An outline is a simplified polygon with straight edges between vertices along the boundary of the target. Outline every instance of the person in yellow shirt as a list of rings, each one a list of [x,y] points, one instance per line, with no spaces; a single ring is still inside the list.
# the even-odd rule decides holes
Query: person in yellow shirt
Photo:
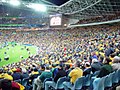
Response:
[[[13,79],[13,77],[7,73],[6,72],[3,76],[4,79],[7,79],[12,81]]]
[[[83,76],[83,70],[79,68],[80,66],[80,62],[78,61],[76,62],[75,63],[75,68],[69,73],[70,81],[73,85],[78,78]]]
[[[75,68],[70,72],[68,76],[70,77],[70,82],[65,82],[63,83],[64,87],[65,90],[69,90],[69,86],[70,84],[74,84],[77,79],[83,76],[83,70],[79,68],[80,66],[80,62],[78,61],[76,62],[75,62],[74,66],[75,64]]]
[[[3,79],[7,79],[12,81],[13,79],[13,78],[10,74],[6,73],[5,74],[2,68],[0,68],[0,78]]]

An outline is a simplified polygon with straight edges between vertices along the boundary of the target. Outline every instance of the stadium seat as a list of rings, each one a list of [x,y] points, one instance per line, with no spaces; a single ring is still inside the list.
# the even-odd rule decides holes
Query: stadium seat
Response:
[[[83,85],[83,82],[85,77],[83,76],[81,77],[76,80],[74,85],[73,85],[69,82],[65,82],[63,83],[64,87],[64,90],[70,90],[68,89],[73,90],[81,90]],[[66,87],[67,85],[67,89]]]
[[[28,82],[29,82],[29,78],[24,78],[22,81],[22,85],[25,86],[27,86]]]
[[[46,78],[43,83],[43,88],[45,88],[45,82],[48,81],[52,81],[52,77],[50,78]]]
[[[119,80],[118,73],[118,71],[114,72],[112,74],[112,84],[117,84]]]
[[[59,78],[57,82],[53,88],[52,86],[52,89],[57,90],[63,90],[64,89],[63,82],[65,82],[67,80],[66,76],[64,77]]]
[[[107,88],[112,87],[112,73],[110,73],[110,74],[106,76],[104,86],[105,84],[105,88]]]
[[[75,83],[73,87],[72,86],[72,90],[81,90],[82,88],[82,87],[84,80],[85,77],[84,76],[79,78],[78,78]]]
[[[120,68],[118,71],[118,76],[119,78],[118,77],[120,83]]]
[[[91,76],[94,77],[98,76],[98,75],[100,71],[95,71],[97,72],[93,72],[95,73]]]
[[[105,86],[104,88],[104,84],[106,77],[104,77],[100,78],[95,79],[95,81],[93,83],[94,89],[92,90],[104,90]]]
[[[83,87],[89,87],[90,85],[92,74],[87,74],[89,75],[86,75],[85,79],[84,77]]]
[[[65,77],[59,78],[56,85],[55,90],[62,89],[64,89],[63,82],[67,81],[66,75]]]

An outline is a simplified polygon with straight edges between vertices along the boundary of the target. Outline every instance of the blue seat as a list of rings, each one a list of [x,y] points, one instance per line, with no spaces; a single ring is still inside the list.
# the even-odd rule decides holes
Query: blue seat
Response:
[[[83,86],[86,87],[90,86],[90,85],[92,74],[90,74],[86,75],[86,77],[84,79]]]
[[[29,81],[29,78],[25,78],[23,79],[21,84],[24,86],[28,86],[27,85]]]
[[[82,88],[83,82],[85,77],[83,76],[79,78],[75,81],[74,85],[73,85],[69,82],[65,82],[63,83],[64,87],[64,90],[70,90],[68,89],[73,90],[81,90]]]
[[[91,77],[90,84],[90,85],[89,89],[92,90],[93,90],[93,81],[98,77]]]
[[[112,84],[115,84],[119,82],[118,71],[114,72],[112,74]]]
[[[105,89],[104,84],[106,77],[101,77],[103,78],[97,78],[97,81],[95,78],[95,81],[93,83],[94,89],[92,90],[104,90]]]
[[[118,79],[120,83],[120,69],[116,71],[119,73],[117,73],[118,75]]]
[[[83,76],[79,78],[75,81],[74,87],[73,85],[72,90],[81,90],[83,85],[84,79],[86,77]]]
[[[48,81],[52,81],[53,78],[52,77],[50,78],[46,78],[43,83],[43,88],[45,88],[45,82]]]
[[[92,76],[93,77],[97,77],[100,72],[101,71],[95,71]]]
[[[110,73],[110,74],[106,76],[104,86],[105,84],[106,89],[108,87],[112,87],[112,73]]]
[[[64,89],[63,82],[67,81],[66,75],[65,77],[63,77],[59,78],[57,82],[55,87],[52,87],[56,90],[61,89]]]

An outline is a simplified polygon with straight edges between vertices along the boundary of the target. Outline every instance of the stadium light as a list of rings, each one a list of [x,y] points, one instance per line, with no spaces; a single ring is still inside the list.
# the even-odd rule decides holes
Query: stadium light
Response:
[[[6,0],[2,0],[2,2],[6,2]]]
[[[10,2],[9,3],[14,6],[19,6],[20,5],[20,1],[18,0],[10,0]]]
[[[41,4],[32,4],[28,7],[30,7],[36,10],[36,11],[40,11],[45,12],[46,10],[46,6]]]

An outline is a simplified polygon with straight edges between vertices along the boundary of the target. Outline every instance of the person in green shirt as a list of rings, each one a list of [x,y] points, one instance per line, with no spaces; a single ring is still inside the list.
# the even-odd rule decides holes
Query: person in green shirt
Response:
[[[43,85],[44,80],[47,78],[51,78],[52,77],[52,73],[49,68],[50,67],[45,67],[45,71],[42,72],[40,76],[37,77],[34,81],[33,86],[33,90],[41,90],[41,89]]]

